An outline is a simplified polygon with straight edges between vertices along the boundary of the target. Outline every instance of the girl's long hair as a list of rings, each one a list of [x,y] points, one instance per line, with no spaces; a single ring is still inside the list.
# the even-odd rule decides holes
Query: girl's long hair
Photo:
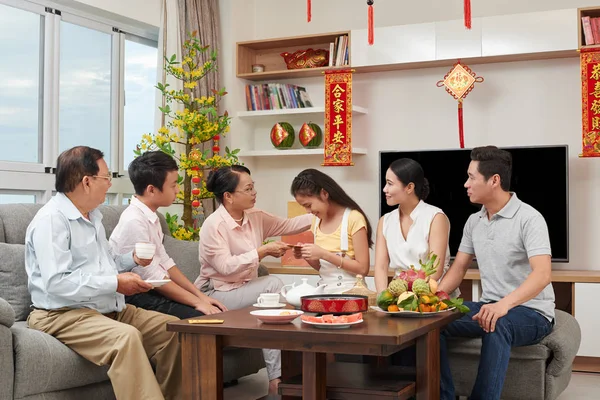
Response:
[[[343,207],[359,211],[365,217],[369,247],[373,246],[372,235],[372,228],[366,215],[359,205],[328,175],[315,169],[306,169],[296,176],[293,181],[291,187],[291,192],[292,196],[300,195],[320,197],[322,189],[329,194],[329,200]]]

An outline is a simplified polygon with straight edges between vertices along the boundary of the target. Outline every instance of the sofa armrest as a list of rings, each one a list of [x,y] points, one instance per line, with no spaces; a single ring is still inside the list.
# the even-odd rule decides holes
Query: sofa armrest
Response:
[[[5,327],[10,328],[14,324],[15,320],[15,313],[12,307],[7,301],[0,297],[0,325],[4,325]]]
[[[12,335],[11,329],[2,323],[0,326],[0,399],[13,399],[14,375],[14,355]],[[4,303],[10,307],[7,302],[0,298],[0,308],[4,308]]]
[[[556,309],[556,322],[552,332],[539,343],[548,347],[552,352],[552,360],[546,369],[546,373],[553,376],[559,376],[564,373],[571,370],[573,361],[579,349],[581,338],[581,331],[578,323],[574,317],[567,313]]]

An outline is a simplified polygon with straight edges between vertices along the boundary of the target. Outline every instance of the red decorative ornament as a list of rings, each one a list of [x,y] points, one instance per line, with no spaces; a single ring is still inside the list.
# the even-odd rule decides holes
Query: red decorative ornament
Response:
[[[213,138],[214,141],[218,141],[220,140],[220,136],[219,135],[215,135]]]
[[[200,206],[200,201],[196,200],[195,200],[193,201],[192,201],[191,205],[196,208]]]
[[[458,100],[458,114],[459,142],[460,148],[464,148],[463,108],[463,101],[473,88],[475,83],[480,83],[484,81],[484,77],[478,77],[468,66],[461,64],[459,60],[446,75],[443,80],[437,82],[437,87],[445,87],[445,90],[456,99]]]
[[[368,44],[373,46],[374,42],[374,0],[367,0],[368,10]],[[469,0],[464,0],[467,1]]]
[[[194,176],[196,177],[192,177],[192,179],[191,179],[193,183],[198,184],[202,181],[201,180],[200,177]]]
[[[471,24],[472,20],[471,15],[471,0],[464,0],[464,22],[466,29],[471,29]]]
[[[220,147],[216,145],[212,147],[212,151],[215,153],[218,153],[220,151]]]
[[[196,188],[192,189],[192,194],[197,196],[198,195],[200,194],[200,189]]]
[[[311,0],[307,0],[307,22],[311,22],[312,16],[311,4]]]
[[[190,168],[194,171],[198,171],[200,168],[197,166],[193,166]]]

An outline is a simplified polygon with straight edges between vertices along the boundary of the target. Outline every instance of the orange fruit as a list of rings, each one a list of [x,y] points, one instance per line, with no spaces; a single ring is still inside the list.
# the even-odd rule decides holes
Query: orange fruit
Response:
[[[389,304],[387,311],[390,312],[395,312],[399,311],[399,307],[395,304],[391,304],[390,306]]]
[[[442,302],[440,304],[440,310],[444,310],[448,308],[448,305],[446,303]]]

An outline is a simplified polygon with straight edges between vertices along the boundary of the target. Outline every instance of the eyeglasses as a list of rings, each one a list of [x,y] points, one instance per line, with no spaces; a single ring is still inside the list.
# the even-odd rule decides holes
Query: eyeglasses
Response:
[[[256,190],[254,186],[247,188],[243,190],[237,190],[234,192],[238,192],[243,193],[247,195],[251,195],[256,193]]]
[[[97,178],[101,178],[106,179],[111,183],[113,178],[111,173],[107,174],[109,175],[95,175],[91,177]]]

